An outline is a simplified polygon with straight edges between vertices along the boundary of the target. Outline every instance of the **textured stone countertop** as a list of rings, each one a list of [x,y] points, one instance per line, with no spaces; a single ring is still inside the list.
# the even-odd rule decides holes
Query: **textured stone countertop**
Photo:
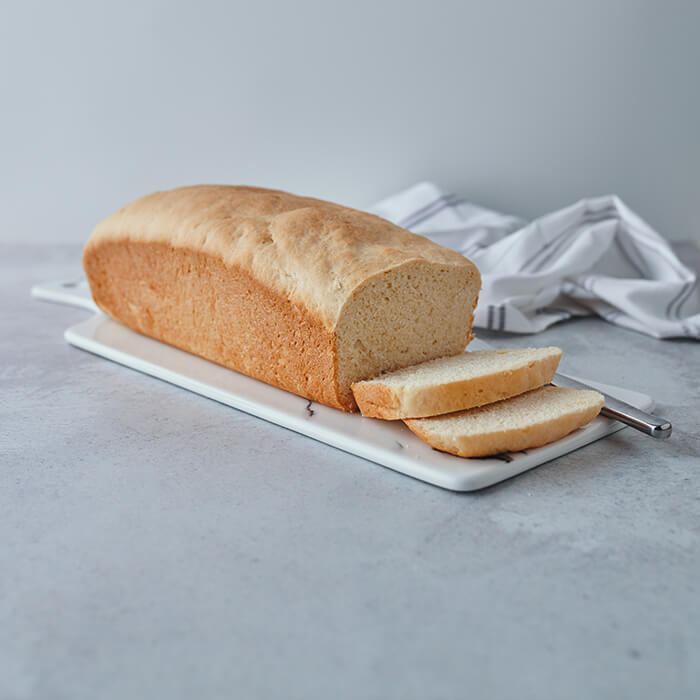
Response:
[[[0,247],[0,699],[206,698],[533,698],[700,698],[700,342],[654,340],[590,318],[560,325],[536,337],[479,335],[502,346],[557,344],[565,350],[562,367],[575,374],[645,391],[658,401],[658,412],[675,423],[672,440],[660,444],[629,429],[497,486],[473,494],[456,494],[425,484],[68,346],[61,336],[66,327],[85,318],[87,312],[29,299],[31,283],[74,276],[79,266],[79,247]],[[700,269],[700,251],[685,246],[678,250],[686,262]]]

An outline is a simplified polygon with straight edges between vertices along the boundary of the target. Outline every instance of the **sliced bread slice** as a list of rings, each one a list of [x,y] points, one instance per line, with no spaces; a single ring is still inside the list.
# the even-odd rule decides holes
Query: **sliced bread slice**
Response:
[[[537,447],[557,440],[588,423],[598,415],[604,403],[604,397],[597,392],[545,386],[509,399],[485,406],[451,414],[429,418],[405,420],[406,425],[417,435],[435,449],[464,457],[478,457]]]
[[[374,379],[353,383],[352,389],[356,402],[364,416],[391,420],[434,416],[484,405],[523,393],[548,383],[553,379],[562,354],[558,347],[493,350],[466,352],[453,356],[444,357],[381,375]]]

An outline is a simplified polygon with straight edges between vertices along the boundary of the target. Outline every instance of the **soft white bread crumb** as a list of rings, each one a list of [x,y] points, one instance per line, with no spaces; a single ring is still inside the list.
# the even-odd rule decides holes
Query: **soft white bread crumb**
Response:
[[[604,397],[596,391],[585,391],[549,386],[545,386],[515,397],[482,407],[436,417],[405,420],[406,425],[423,440],[436,449],[465,457],[475,457],[533,448],[555,441],[590,422],[598,415],[604,403]]]
[[[558,347],[493,350],[467,352],[454,356],[444,357],[381,375],[374,379],[353,383],[352,388],[355,399],[363,415],[390,420],[434,416],[480,406],[514,396],[544,385],[552,381],[562,354]]]

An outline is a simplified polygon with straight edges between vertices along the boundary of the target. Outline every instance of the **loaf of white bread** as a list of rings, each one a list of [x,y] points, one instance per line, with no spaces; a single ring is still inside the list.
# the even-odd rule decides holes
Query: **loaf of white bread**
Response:
[[[150,194],[124,207],[99,224],[84,248],[83,263],[94,300],[105,313],[134,330],[312,400],[348,411],[357,409],[350,385],[360,380],[428,360],[461,353],[469,341],[480,282],[479,270],[463,256],[373,215],[323,201],[267,189],[227,186],[194,186]]]

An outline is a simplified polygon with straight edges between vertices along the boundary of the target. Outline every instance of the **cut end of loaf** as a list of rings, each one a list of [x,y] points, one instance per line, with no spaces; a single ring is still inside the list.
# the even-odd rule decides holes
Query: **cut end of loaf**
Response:
[[[462,265],[447,265],[415,260],[376,275],[358,288],[344,308],[336,329],[336,343],[339,397],[349,406],[356,407],[351,387],[354,382],[382,373],[440,357],[461,353],[470,340],[473,315],[480,287],[480,276],[475,266],[465,259]]]

